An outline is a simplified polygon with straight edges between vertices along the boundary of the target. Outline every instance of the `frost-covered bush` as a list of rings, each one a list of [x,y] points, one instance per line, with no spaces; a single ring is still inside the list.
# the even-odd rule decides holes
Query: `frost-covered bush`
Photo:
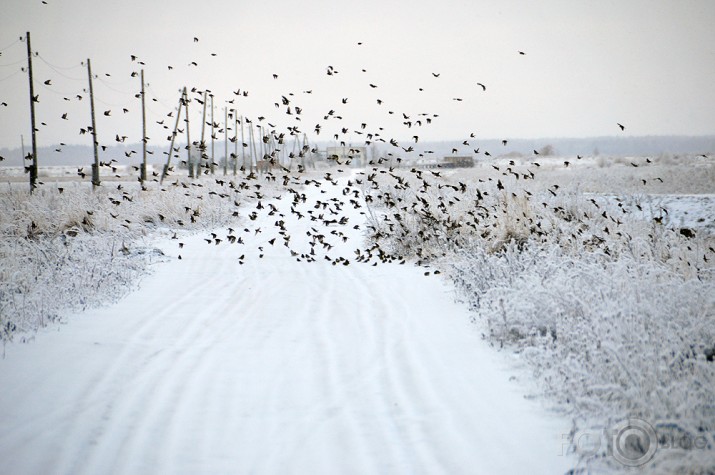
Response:
[[[151,239],[157,235],[184,230],[191,232],[226,225],[239,219],[239,210],[243,202],[256,200],[263,193],[273,193],[282,183],[267,175],[248,179],[241,177],[235,179],[206,177],[196,180],[175,180],[162,184],[152,183],[140,188],[138,183],[105,183],[94,191],[85,183],[64,183],[40,186],[32,195],[27,190],[8,187],[0,191],[0,337],[4,344],[18,334],[28,335],[39,327],[61,318],[63,312],[90,307],[113,301],[128,292],[152,262],[162,259],[161,252],[151,247]]]
[[[474,310],[474,320],[490,343],[518,352],[534,371],[544,393],[573,416],[576,430],[612,426],[629,417],[640,417],[658,428],[666,428],[708,441],[706,450],[659,450],[650,467],[664,473],[715,466],[715,291],[715,241],[706,226],[688,234],[668,211],[668,203],[643,195],[617,197],[597,196],[553,188],[528,194],[516,181],[505,178],[469,184],[447,179],[431,179],[428,185],[413,179],[387,175],[375,180],[377,184],[366,191],[374,202],[370,236],[380,248],[400,259],[412,257],[443,269],[455,283],[460,297]],[[605,447],[594,457],[585,458],[584,463],[619,468],[612,458],[604,456]]]
[[[3,343],[11,339],[15,333],[27,334],[48,323],[60,320],[63,310],[79,310],[116,300],[127,292],[144,271],[147,264],[161,258],[161,253],[156,250],[137,248],[129,237],[107,233],[98,234],[83,233],[70,237],[62,233],[53,239],[3,239],[0,245],[0,261],[4,264],[0,273],[0,321]]]

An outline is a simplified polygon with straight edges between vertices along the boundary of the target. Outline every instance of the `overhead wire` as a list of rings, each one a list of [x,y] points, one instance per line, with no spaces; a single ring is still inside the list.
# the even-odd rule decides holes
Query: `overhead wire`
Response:
[[[170,105],[163,101],[152,87],[148,82],[145,86],[145,88],[153,93],[153,97],[154,99],[165,107],[169,109],[174,110],[175,106]]]
[[[7,50],[17,44],[24,41],[22,37],[20,37],[17,39],[12,43],[8,45],[1,48],[0,47],[0,52],[6,51]]]
[[[2,78],[0,78],[0,82],[3,82],[24,71],[21,69],[18,70]]]
[[[82,68],[84,67],[84,63],[83,61],[78,64],[77,64],[70,66],[66,66],[66,67],[55,65],[51,63],[46,59],[38,52],[34,52],[35,56],[39,58],[54,69],[67,70],[76,69],[81,67]]]
[[[69,76],[65,74],[59,70],[70,70],[78,68],[83,66],[81,63],[77,65],[69,67],[61,67],[54,65],[46,60],[38,53],[37,56],[41,61],[51,68],[51,69],[64,78],[76,81],[83,81],[87,78],[78,78]]]
[[[95,76],[95,79],[100,83],[109,89],[115,92],[122,94],[130,94],[133,96],[138,93],[135,91],[124,91],[117,89],[110,83],[99,76]],[[125,82],[121,84],[125,84],[129,81],[125,81]]]
[[[11,63],[1,64],[0,63],[0,67],[11,67],[26,62],[26,59],[22,59]]]

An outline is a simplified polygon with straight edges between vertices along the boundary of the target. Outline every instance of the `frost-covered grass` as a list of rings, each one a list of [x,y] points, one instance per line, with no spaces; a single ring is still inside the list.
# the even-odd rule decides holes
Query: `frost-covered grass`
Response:
[[[276,182],[263,176],[251,179],[203,177],[199,180],[170,179],[162,185],[151,183],[142,188],[138,183],[106,183],[94,190],[86,183],[65,183],[41,186],[31,195],[25,186],[7,185],[0,191],[0,339],[4,344],[18,334],[25,340],[37,329],[51,322],[61,320],[65,313],[115,301],[131,289],[150,264],[164,259],[160,250],[152,248],[151,242],[157,235],[194,232],[237,222],[241,205],[277,188]]]
[[[660,449],[647,467],[658,473],[709,473],[715,462],[715,237],[712,233],[712,199],[694,203],[709,206],[705,211],[691,207],[688,223],[702,226],[684,229],[675,202],[641,193],[604,196],[581,192],[576,182],[567,189],[540,178],[526,180],[497,173],[476,181],[463,178],[471,171],[440,172],[399,170],[376,174],[364,189],[372,204],[371,235],[382,251],[394,259],[411,258],[445,271],[457,286],[459,296],[474,310],[474,320],[490,343],[518,353],[533,371],[543,393],[573,416],[575,435],[587,430],[610,428],[632,416],[648,421],[661,438],[675,433],[682,440],[697,440],[705,449]],[[609,447],[605,443],[596,452],[582,452],[585,468],[616,470],[624,467],[611,457],[604,457]]]
[[[386,261],[408,259],[440,269],[452,279],[459,295],[474,311],[474,320],[490,343],[515,352],[532,367],[542,393],[573,416],[573,432],[609,428],[631,416],[649,421],[662,434],[674,432],[707,441],[707,450],[659,450],[648,467],[663,473],[705,470],[712,466],[715,434],[715,243],[713,232],[713,198],[705,195],[684,197],[652,194],[656,193],[712,192],[713,166],[699,162],[688,172],[680,161],[660,170],[633,161],[565,166],[541,160],[538,168],[532,163],[498,163],[478,169],[449,171],[368,169],[360,178],[369,207],[368,254]],[[270,197],[306,183],[296,176],[269,180],[264,176],[253,180],[204,177],[197,181],[178,180],[142,189],[135,183],[108,183],[93,192],[86,184],[66,183],[42,186],[32,195],[14,186],[2,190],[0,208],[0,320],[3,343],[18,335],[26,336],[70,310],[103,304],[126,293],[153,261],[164,259],[150,244],[155,236],[212,229],[241,222],[242,203]],[[595,469],[619,469],[604,444],[595,454],[582,453],[584,464]],[[694,190],[687,176],[705,177]]]

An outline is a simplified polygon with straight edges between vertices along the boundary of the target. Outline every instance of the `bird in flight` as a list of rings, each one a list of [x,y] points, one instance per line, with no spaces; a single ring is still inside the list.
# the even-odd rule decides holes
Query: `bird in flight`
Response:
[[[485,85],[481,83],[477,83],[477,85],[481,87],[484,90],[482,91],[486,91],[486,87]]]
[[[616,124],[620,127],[620,128],[623,132],[625,130],[625,126],[619,123]]]

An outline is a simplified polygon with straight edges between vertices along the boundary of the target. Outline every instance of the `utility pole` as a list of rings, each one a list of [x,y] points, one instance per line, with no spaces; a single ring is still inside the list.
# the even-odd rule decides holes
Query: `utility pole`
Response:
[[[303,144],[301,150],[303,154],[302,158],[303,168],[305,172],[306,166],[306,162],[305,157],[309,151],[308,148],[307,134],[303,133]],[[315,169],[315,167],[314,160],[311,152],[310,161],[311,168]]]
[[[25,157],[25,148],[24,141],[24,137],[21,133],[21,154],[22,152],[21,160],[22,158],[21,163],[24,163]]]
[[[228,158],[228,108],[226,105],[225,110],[225,115],[224,132],[225,138],[224,143],[225,141],[225,149],[224,170],[224,176],[228,175],[227,174]]]
[[[145,92],[144,71],[142,68],[141,73],[141,94],[142,116],[142,133],[143,155],[143,159],[141,167],[140,176],[140,181],[143,185],[147,178],[147,147],[146,124],[145,101]]]
[[[265,166],[266,150],[266,143],[264,140],[264,130],[262,126],[258,124],[258,128],[260,139],[260,159],[261,167],[259,168],[259,172],[263,172]],[[257,168],[259,162],[257,159]]]
[[[214,109],[213,94],[210,95],[211,105],[211,163],[210,168],[212,176],[215,173],[215,130],[214,113]]]
[[[187,95],[184,89],[185,112],[187,147],[186,145],[187,153],[187,158],[188,174],[189,178],[195,178],[193,167],[191,153],[191,146],[190,135],[189,128],[190,130],[189,119],[189,103]]]
[[[234,126],[234,142],[235,148],[234,146],[233,163],[233,175],[235,176],[237,175],[238,151],[238,118],[236,110],[233,110],[234,118],[235,121]]]
[[[162,175],[160,181],[160,185],[168,173],[170,166],[171,159],[173,154],[173,148],[178,129],[179,120],[180,120],[182,104],[184,103],[184,98],[186,94],[186,87],[184,87],[182,94],[179,100],[179,105],[177,111],[176,119],[174,129],[172,133],[170,144],[170,148],[168,154],[167,162],[163,168]]]
[[[200,157],[199,162],[197,165],[197,169],[196,173],[197,177],[201,175],[201,171],[202,161],[204,158],[208,158],[205,152],[206,148],[205,139],[206,110],[207,104],[207,93],[205,90],[203,100],[202,125],[201,129],[200,152]]]
[[[26,35],[28,62],[28,73],[29,79],[30,101],[31,123],[32,149],[32,156],[33,162],[30,168],[30,191],[31,193],[35,190],[38,174],[38,162],[36,140],[36,123],[34,103],[36,102],[34,92],[32,65],[32,52],[31,47],[30,32],[26,32]],[[23,161],[25,158],[23,155]]]
[[[250,138],[251,148],[251,165],[250,170],[252,175],[254,171],[254,163],[257,171],[258,164],[258,160],[256,147],[255,143],[253,123],[251,123],[249,127]]]
[[[245,154],[245,150],[246,146],[244,138],[244,130],[243,117],[242,115],[240,119],[241,129],[241,136],[242,166],[242,170],[245,176],[246,171]]]
[[[94,163],[92,166],[92,184],[94,188],[100,185],[99,170],[98,143],[95,116],[95,112],[93,90],[92,76],[90,59],[88,57],[87,62],[89,83],[90,103],[91,111],[92,133],[93,141]]]

